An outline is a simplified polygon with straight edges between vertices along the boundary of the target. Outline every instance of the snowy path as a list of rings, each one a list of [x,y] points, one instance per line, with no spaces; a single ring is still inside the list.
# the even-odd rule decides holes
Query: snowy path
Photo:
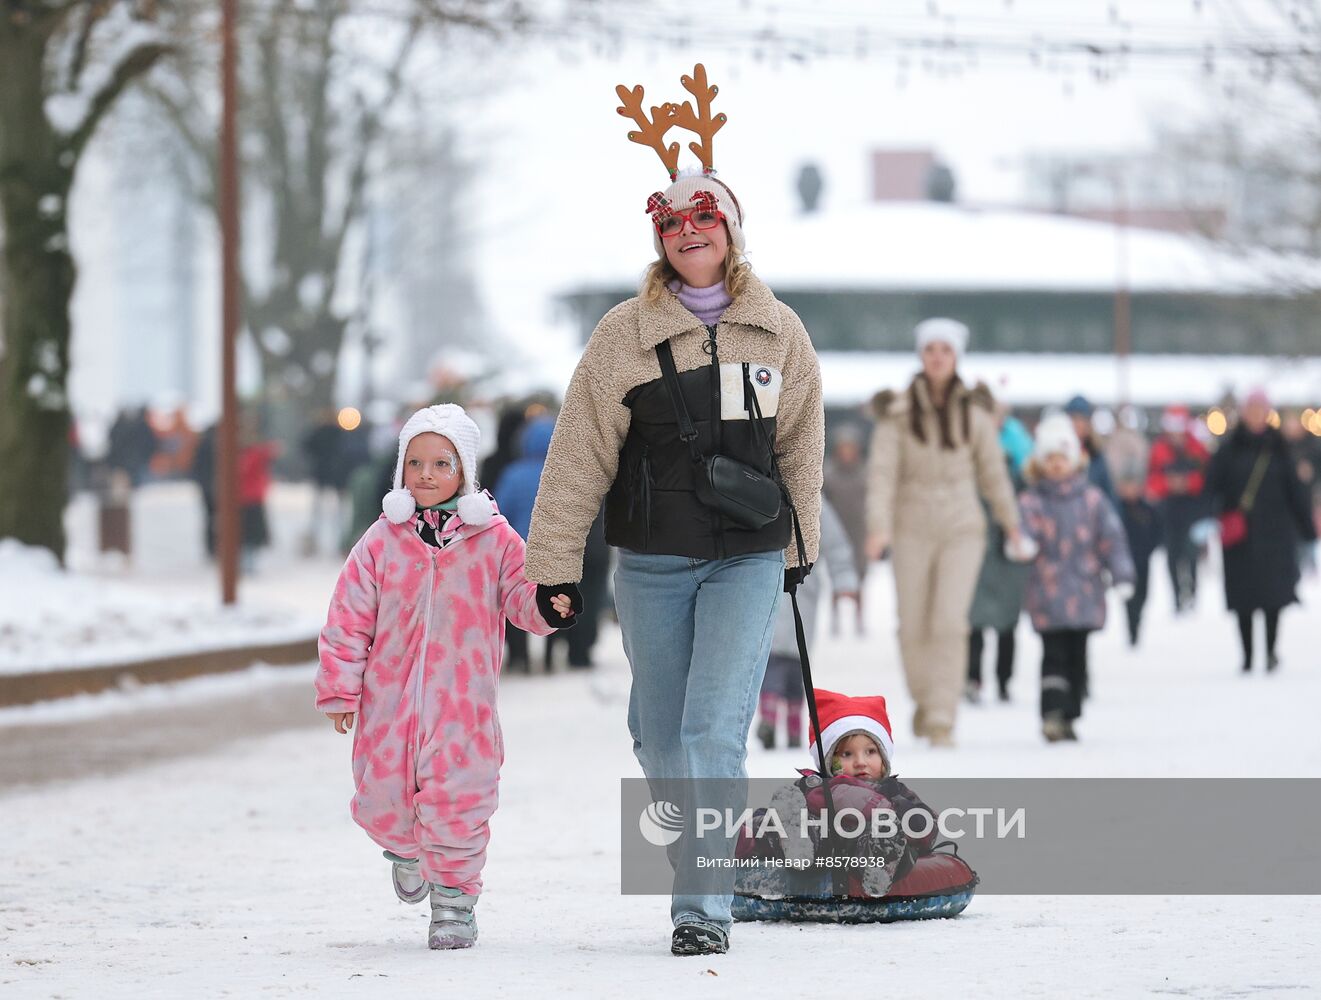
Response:
[[[606,633],[596,674],[511,679],[501,695],[508,756],[480,914],[483,939],[472,953],[433,954],[424,949],[425,911],[398,904],[388,888],[388,868],[347,816],[349,742],[325,729],[305,729],[292,708],[289,731],[228,742],[210,751],[116,774],[10,790],[0,796],[6,862],[0,868],[0,995],[8,997],[396,997],[424,991],[460,997],[629,996],[786,996],[827,991],[827,974],[849,991],[917,996],[1311,996],[1318,992],[1315,943],[1321,936],[1321,912],[1309,897],[978,897],[958,920],[869,927],[736,926],[730,955],[682,961],[668,955],[667,899],[618,896],[618,778],[637,776],[624,724],[627,672],[615,632]],[[1013,703],[963,710],[956,751],[936,752],[915,746],[889,634],[889,580],[880,573],[870,582],[874,640],[824,638],[815,660],[822,685],[887,694],[893,705],[899,771],[919,788],[927,776],[1321,776],[1321,736],[1313,712],[1321,697],[1321,587],[1308,587],[1309,606],[1286,613],[1279,676],[1239,677],[1232,622],[1221,611],[1212,579],[1197,617],[1171,621],[1163,585],[1154,594],[1147,646],[1133,655],[1113,628],[1094,642],[1094,693],[1076,746],[1044,747],[1037,733],[1034,706],[1038,644],[1024,628]],[[799,758],[755,748],[749,762],[753,775],[784,776]],[[98,723],[131,727],[142,717],[128,712]],[[233,700],[215,706],[242,726]]]

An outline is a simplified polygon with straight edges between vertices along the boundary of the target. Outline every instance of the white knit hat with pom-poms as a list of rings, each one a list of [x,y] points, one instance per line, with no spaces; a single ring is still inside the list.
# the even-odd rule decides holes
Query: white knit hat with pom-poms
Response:
[[[477,473],[477,454],[481,432],[461,406],[454,404],[439,404],[421,409],[411,416],[400,432],[397,459],[392,490],[382,499],[382,510],[390,523],[401,524],[409,520],[416,511],[416,503],[410,491],[403,487],[403,463],[409,443],[417,435],[430,432],[444,436],[453,443],[458,453],[463,477],[457,508],[458,517],[465,523],[479,526],[489,522],[494,513],[494,505],[487,495],[478,491]]]

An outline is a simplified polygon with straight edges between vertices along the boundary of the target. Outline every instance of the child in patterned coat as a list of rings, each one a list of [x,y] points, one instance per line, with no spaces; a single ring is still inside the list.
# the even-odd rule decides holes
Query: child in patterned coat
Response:
[[[401,429],[393,490],[382,500],[383,514],[354,546],[339,578],[319,644],[316,704],[342,734],[354,728],[352,816],[393,862],[394,890],[404,902],[415,903],[430,895],[432,915],[427,941],[432,949],[469,948],[478,937],[473,909],[479,892],[504,749],[495,701],[505,618],[539,636],[570,625],[581,605],[575,594],[538,587],[524,577],[524,543],[475,480],[478,429],[459,405],[445,404],[418,410]]]
[[[1124,601],[1134,594],[1135,570],[1120,518],[1107,496],[1088,481],[1077,434],[1067,416],[1046,416],[1037,428],[1033,458],[1026,473],[1031,486],[1019,499],[1025,532],[1039,547],[1028,582],[1026,605],[1034,628],[1042,636],[1041,707],[1043,736],[1050,742],[1077,739],[1072,723],[1080,717],[1087,686],[1087,640],[1090,632],[1103,628],[1106,620],[1106,588],[1111,583]]]

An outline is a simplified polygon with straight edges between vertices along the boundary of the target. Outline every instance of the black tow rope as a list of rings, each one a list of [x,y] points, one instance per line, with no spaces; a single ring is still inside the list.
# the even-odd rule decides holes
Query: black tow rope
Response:
[[[818,764],[824,798],[824,827],[818,846],[818,863],[834,857],[834,843],[832,833],[832,825],[835,813],[823,734],[819,719],[808,649],[802,617],[796,594],[798,583],[794,583],[788,588],[794,616],[796,637],[811,726],[816,738]],[[805,546],[797,513],[785,490],[784,496],[789,507],[800,567],[807,567]],[[833,865],[830,869],[832,894],[838,897],[847,897],[847,870]]]

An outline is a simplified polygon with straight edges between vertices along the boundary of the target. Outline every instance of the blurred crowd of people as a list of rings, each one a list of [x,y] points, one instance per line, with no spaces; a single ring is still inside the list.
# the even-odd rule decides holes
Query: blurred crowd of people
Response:
[[[1104,495],[1119,517],[1135,575],[1124,602],[1129,643],[1139,644],[1154,558],[1162,550],[1177,615],[1192,610],[1198,598],[1199,571],[1220,528],[1216,518],[1239,507],[1252,486],[1248,507],[1255,530],[1251,546],[1223,549],[1227,606],[1237,616],[1245,671],[1253,666],[1255,616],[1263,618],[1266,668],[1278,666],[1279,611],[1292,601],[1299,572],[1316,570],[1315,548],[1298,525],[1300,503],[1313,523],[1321,524],[1321,442],[1297,412],[1276,412],[1260,390],[1243,399],[1234,424],[1218,437],[1186,406],[1173,403],[1154,415],[1130,406],[1104,421],[1109,433],[1098,433],[1095,407],[1082,395],[1035,415],[1015,414],[1000,403],[992,407],[997,440],[1014,495],[1028,491],[1036,428],[1054,414],[1067,418],[1076,436],[1086,480]],[[245,410],[240,420],[238,481],[242,568],[252,573],[257,551],[271,542],[266,506],[276,462],[287,457],[314,490],[301,554],[321,554],[329,537],[345,552],[378,515],[393,472],[395,427],[345,426],[336,410],[320,412],[291,457],[263,431],[255,410]],[[79,483],[99,490],[112,535],[126,533],[126,517],[114,517],[135,487],[180,478],[195,481],[203,504],[205,552],[214,557],[216,426],[192,429],[182,408],[158,412],[140,406],[120,413],[109,430],[103,459],[82,462]],[[851,619],[862,634],[864,581],[874,560],[868,554],[869,451],[872,443],[872,423],[856,412],[834,413],[824,474],[823,547],[832,630]],[[1031,564],[1008,555],[1006,532],[984,492],[985,545],[955,573],[973,593],[965,624],[948,629],[961,648],[963,697],[970,704],[982,701],[987,648],[992,649],[996,696],[1007,701],[1018,649],[1017,628],[1030,584]],[[482,460],[480,478],[514,528],[526,539],[555,418],[555,400],[537,397],[512,401],[494,410],[494,447]],[[568,668],[591,667],[600,613],[611,613],[610,554],[599,515],[588,539],[582,588],[587,611],[578,628],[550,637],[537,668],[550,673],[562,643]],[[781,726],[790,745],[802,743],[801,688],[791,622],[783,622],[768,668],[758,732],[764,744],[773,745]],[[508,627],[505,671],[527,674],[534,669],[526,633]],[[823,583],[819,573],[803,596],[810,628]],[[1252,472],[1264,453],[1288,476]],[[909,593],[932,586],[927,570],[919,570]],[[959,600],[922,612],[926,616],[958,612]]]
[[[1104,623],[1104,585],[1121,583],[1128,640],[1135,647],[1140,640],[1153,560],[1162,549],[1176,616],[1192,610],[1198,598],[1199,571],[1216,539],[1222,552],[1226,606],[1238,619],[1243,671],[1251,672],[1255,660],[1254,619],[1264,620],[1264,668],[1277,669],[1280,612],[1294,601],[1301,572],[1316,572],[1315,541],[1321,518],[1321,438],[1310,432],[1305,413],[1276,411],[1265,392],[1257,389],[1232,408],[1219,437],[1185,405],[1169,404],[1144,428],[1150,415],[1131,406],[1105,418],[1111,433],[1097,433],[1094,406],[1081,395],[1036,414],[1033,427],[1002,404],[994,407],[1000,450],[1027,533],[1056,552],[1043,572],[1044,554],[1016,560],[1005,529],[1015,518],[992,507],[1004,498],[983,471],[952,472],[956,462],[934,474],[920,466],[942,452],[913,448],[917,461],[880,437],[883,469],[868,477],[863,448],[867,425],[851,416],[834,427],[825,469],[825,496],[838,514],[855,560],[843,587],[851,598],[867,568],[869,488],[895,491],[902,511],[905,481],[928,480],[927,494],[910,486],[911,518],[886,510],[883,518],[897,537],[884,538],[884,554],[895,561],[901,655],[919,711],[914,732],[933,731],[922,711],[938,713],[933,744],[947,741],[952,713],[935,691],[944,688],[949,699],[952,655],[937,648],[966,634],[962,690],[967,703],[981,703],[986,646],[993,647],[997,697],[1008,701],[1017,650],[1017,622],[1026,609],[1043,640],[1043,715],[1051,715],[1050,676],[1057,654],[1073,665],[1066,688],[1078,703],[1065,708],[1061,738],[1075,738],[1070,725],[1088,694],[1085,642],[1076,634],[1072,653],[1058,652],[1063,633],[1093,631]],[[1078,474],[1113,511],[1122,530],[1123,559],[1106,549],[1104,518],[1089,522],[1086,515],[1068,509],[1063,490],[1051,488],[1040,462],[1055,453],[1069,454],[1068,431],[1076,441]],[[957,548],[959,530],[941,497],[956,475],[976,476],[987,531],[977,567]],[[876,426],[907,440],[914,410],[926,399],[881,394]],[[763,712],[762,742],[772,746],[775,713]],[[1032,581],[1044,572],[1034,610]],[[1089,544],[1096,547],[1090,559],[1078,559]],[[965,630],[958,612],[968,606]],[[931,553],[912,553],[918,543]]]

